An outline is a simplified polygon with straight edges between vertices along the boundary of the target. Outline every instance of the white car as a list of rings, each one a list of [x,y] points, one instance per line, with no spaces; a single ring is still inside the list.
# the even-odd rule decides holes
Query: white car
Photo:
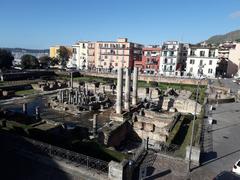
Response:
[[[233,172],[239,175],[240,175],[240,158],[234,165],[232,171]]]

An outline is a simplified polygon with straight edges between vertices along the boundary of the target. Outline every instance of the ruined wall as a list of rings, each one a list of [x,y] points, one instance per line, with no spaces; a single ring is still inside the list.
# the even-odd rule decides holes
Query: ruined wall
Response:
[[[190,113],[194,114],[195,108],[195,101],[190,99],[182,99],[178,98],[174,99],[174,100],[168,97],[164,97],[164,99],[162,107],[164,110],[168,110],[170,106],[171,107],[176,108],[178,112],[185,113]],[[202,106],[202,105],[198,103],[197,105],[197,109],[196,113],[199,114],[200,114]]]

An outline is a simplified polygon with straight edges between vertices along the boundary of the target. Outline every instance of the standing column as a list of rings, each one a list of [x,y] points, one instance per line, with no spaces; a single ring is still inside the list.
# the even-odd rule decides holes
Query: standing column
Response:
[[[122,85],[123,77],[123,71],[121,67],[118,67],[118,72],[117,87],[117,94],[116,109],[116,114],[121,114],[122,112],[122,106],[121,108],[122,104],[122,98],[123,84]]]
[[[41,119],[40,118],[40,113],[38,105],[35,109],[36,119],[37,120]]]
[[[96,137],[97,131],[97,114],[94,114],[93,117],[93,133],[94,137]]]
[[[130,71],[130,69],[128,68],[126,68],[125,83],[125,98],[124,107],[128,112],[130,109],[130,74],[131,76]]]
[[[133,86],[132,101],[132,105],[136,105],[137,103],[137,88],[138,84],[137,86],[138,80],[138,68],[136,67],[134,67],[133,78]]]
[[[23,113],[26,114],[27,114],[27,103],[24,103],[23,106]]]
[[[71,88],[73,88],[73,72],[71,72],[71,82],[70,85],[71,83]]]

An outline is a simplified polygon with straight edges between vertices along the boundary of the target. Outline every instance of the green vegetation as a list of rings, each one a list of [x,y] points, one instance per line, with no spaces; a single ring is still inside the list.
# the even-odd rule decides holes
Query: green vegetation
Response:
[[[183,121],[184,117],[184,115],[182,115],[179,120],[175,125],[168,138],[166,144],[168,145],[172,144],[174,139],[179,131],[181,126],[182,126]]]
[[[175,151],[175,156],[177,156],[183,158],[185,157],[186,151],[186,147],[190,144],[191,138],[192,128],[193,124],[193,120],[194,116],[190,114],[189,114],[181,117],[180,121],[176,124],[169,137],[167,141],[167,144],[174,144],[179,146],[179,149]],[[201,130],[201,126],[203,118],[204,113],[203,110],[199,116],[198,115],[195,121],[194,134],[193,141],[193,145],[198,146],[200,139]]]
[[[35,56],[28,54],[26,54],[22,56],[21,59],[21,67],[24,69],[35,69],[39,68],[39,64],[38,60]]]
[[[26,95],[35,94],[37,91],[33,89],[28,89],[30,90],[24,90],[16,91],[15,94],[19,96],[23,96]]]
[[[14,59],[14,58],[11,52],[7,50],[3,49],[0,49],[0,69],[7,69],[11,67],[12,66],[12,62]]]
[[[78,134],[74,134],[73,133],[71,137],[66,137],[61,135],[53,134],[35,127],[33,127],[33,124],[29,125],[27,125],[13,121],[7,121],[7,126],[2,128],[4,130],[11,132],[11,133],[31,138],[57,146],[74,151],[79,153],[109,162],[109,161],[113,160],[119,162],[126,158],[126,155],[122,153],[109,149],[95,141],[85,140],[81,140],[79,135]]]
[[[74,151],[97,158],[107,161],[109,161],[113,160],[118,162],[122,161],[125,157],[125,155],[121,153],[107,148],[94,141],[90,141],[86,140],[84,141],[80,141],[73,144],[73,147]]]

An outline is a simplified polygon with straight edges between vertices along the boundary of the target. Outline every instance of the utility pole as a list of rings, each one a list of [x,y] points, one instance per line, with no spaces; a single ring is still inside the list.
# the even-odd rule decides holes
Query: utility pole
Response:
[[[195,125],[196,116],[198,99],[199,93],[199,88],[201,80],[201,75],[203,75],[203,68],[205,65],[206,64],[199,66],[199,78],[197,84],[198,82],[197,86],[196,95],[195,102],[196,100],[195,104],[194,115],[192,128],[191,135],[190,146],[189,151],[188,166],[188,177],[190,176],[191,170],[191,158],[192,152],[193,140]]]

